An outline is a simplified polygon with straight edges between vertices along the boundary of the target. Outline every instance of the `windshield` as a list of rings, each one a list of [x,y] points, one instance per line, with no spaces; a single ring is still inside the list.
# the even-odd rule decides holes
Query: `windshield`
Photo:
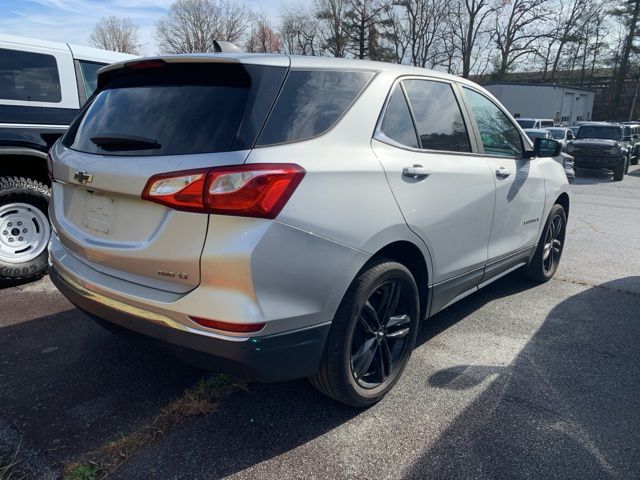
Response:
[[[530,128],[534,127],[536,121],[532,120],[520,119],[516,119],[517,123],[523,128]]]
[[[561,130],[552,129],[554,130],[550,129],[549,130],[551,134],[554,139],[564,139],[565,135],[565,131],[560,129]]]
[[[591,138],[595,139],[599,139],[620,140],[622,135],[622,130],[620,127],[612,126],[581,126],[578,132],[576,137],[579,139]]]

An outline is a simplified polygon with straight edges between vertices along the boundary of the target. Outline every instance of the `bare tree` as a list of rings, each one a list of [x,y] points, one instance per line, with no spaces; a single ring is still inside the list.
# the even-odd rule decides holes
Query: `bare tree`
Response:
[[[176,0],[171,6],[167,16],[160,19],[156,26],[156,34],[160,48],[163,53],[197,53],[214,51],[214,40],[220,40],[234,42],[240,41],[248,30],[253,14],[249,8],[241,4],[234,3],[229,0]]]
[[[378,25],[382,22],[381,14],[390,7],[391,0],[349,0],[348,8],[345,14],[345,30],[348,41],[347,46],[347,51],[357,58],[361,59],[368,58],[381,59],[384,55],[381,51],[379,29]]]
[[[396,29],[398,37],[398,43],[400,48],[405,45],[407,59],[412,65],[422,67],[433,66],[436,62],[435,58],[442,52],[442,48],[438,48],[443,41],[444,27],[448,13],[446,0],[400,0],[396,2],[398,13],[397,21],[400,25]]]
[[[454,46],[459,50],[462,66],[461,71],[463,78],[468,78],[474,65],[481,57],[478,50],[483,48],[486,49],[488,45],[488,39],[481,37],[491,37],[493,32],[486,27],[495,11],[495,6],[491,0],[455,0],[450,4],[449,21],[449,25],[454,36],[455,40]],[[484,40],[484,45],[480,44]]]
[[[113,51],[138,55],[140,54],[141,46],[138,39],[138,27],[130,18],[120,18],[113,16],[103,18],[95,25],[94,29],[89,38],[89,42],[95,47]]]
[[[584,12],[587,10],[588,4],[591,0],[571,0],[568,5],[561,0],[557,12],[558,23],[554,33],[550,39],[550,44],[557,45],[551,69],[550,81],[554,81],[556,78],[565,47],[579,39],[578,32],[585,24]]]
[[[546,36],[546,32],[542,28],[548,14],[545,7],[548,0],[506,0],[495,19],[495,33],[494,38],[498,53],[498,57],[494,74],[498,78],[503,78],[523,56],[527,56],[537,51],[537,44],[540,39]]]
[[[318,41],[319,31],[318,20],[315,13],[299,5],[294,7],[285,7],[281,12],[280,28],[279,29],[284,49],[288,53],[302,55],[315,55],[318,51]]]
[[[245,51],[252,53],[281,53],[283,49],[281,40],[279,34],[272,28],[268,19],[265,14],[261,14],[256,20],[249,37],[245,45]]]
[[[348,0],[316,0],[316,16],[319,22],[320,33],[322,40],[322,50],[331,56],[338,57],[346,57],[348,38],[345,26],[345,15],[347,10]]]
[[[617,105],[621,98],[625,80],[629,71],[629,59],[631,55],[637,48],[634,43],[638,35],[640,16],[640,0],[620,0],[618,6],[612,13],[623,21],[622,23],[625,28],[624,42],[620,58],[619,67],[614,84],[612,105]]]

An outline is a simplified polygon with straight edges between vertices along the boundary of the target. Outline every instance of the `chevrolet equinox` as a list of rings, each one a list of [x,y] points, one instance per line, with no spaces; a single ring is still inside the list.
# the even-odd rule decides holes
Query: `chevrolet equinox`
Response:
[[[423,69],[365,61],[279,55],[215,54],[162,57],[121,62],[101,69],[96,91],[49,156],[54,198],[49,209],[54,232],[50,244],[50,274],[55,284],[72,302],[105,327],[160,346],[186,359],[219,370],[266,382],[309,376],[314,387],[337,400],[360,408],[379,401],[399,379],[414,347],[420,322],[506,274],[521,268],[528,277],[542,283],[554,275],[563,250],[569,204],[569,188],[563,168],[553,158],[561,146],[551,138],[530,141],[503,107],[486,90],[465,79]]]

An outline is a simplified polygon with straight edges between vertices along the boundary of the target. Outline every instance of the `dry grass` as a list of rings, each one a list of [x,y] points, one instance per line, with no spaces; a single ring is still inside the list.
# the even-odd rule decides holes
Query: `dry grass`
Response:
[[[112,473],[128,459],[140,452],[143,448],[167,434],[172,429],[199,415],[210,413],[216,409],[216,401],[238,389],[246,389],[246,383],[224,375],[213,375],[199,381],[197,385],[185,391],[181,397],[173,401],[163,408],[151,423],[138,430],[106,444],[93,451],[86,454],[78,461],[66,466],[64,474],[65,480],[97,480],[105,478]]]

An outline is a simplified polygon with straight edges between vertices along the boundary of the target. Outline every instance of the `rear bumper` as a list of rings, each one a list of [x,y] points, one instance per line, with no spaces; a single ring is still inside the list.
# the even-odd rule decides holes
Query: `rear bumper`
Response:
[[[121,335],[146,342],[171,353],[189,362],[215,371],[232,374],[259,381],[280,381],[309,376],[318,368],[330,326],[325,324],[273,335],[242,337],[205,336],[188,330],[182,325],[158,314],[137,309],[127,309],[125,305],[88,289],[52,266],[50,270],[50,277],[58,289],[76,306],[105,327]]]

